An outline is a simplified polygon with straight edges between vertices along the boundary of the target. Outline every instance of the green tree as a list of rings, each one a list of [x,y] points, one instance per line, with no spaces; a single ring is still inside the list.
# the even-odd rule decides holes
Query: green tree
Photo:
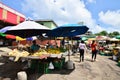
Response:
[[[113,37],[114,36],[113,33],[109,33],[108,35],[109,37]]]
[[[107,36],[108,34],[108,32],[106,31],[102,31],[100,32],[95,34],[95,35],[100,36]]]
[[[107,36],[108,34],[108,32],[106,31],[101,31],[100,34],[104,36]]]
[[[115,36],[119,35],[120,33],[116,31],[114,31],[113,34]]]

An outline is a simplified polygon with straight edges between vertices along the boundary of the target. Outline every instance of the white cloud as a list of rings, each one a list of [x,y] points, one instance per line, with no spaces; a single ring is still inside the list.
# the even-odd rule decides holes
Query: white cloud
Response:
[[[98,32],[95,29],[96,24],[94,18],[93,20],[90,12],[90,11],[86,9],[85,4],[83,1],[79,0],[25,0],[22,5],[22,6],[24,13],[29,14],[31,14],[30,18],[31,16],[34,19],[51,19],[55,21],[58,25],[62,25],[68,23],[72,23],[85,22],[83,23],[89,27],[91,31],[96,32]],[[102,30],[101,27],[99,26],[96,27],[101,29],[98,30]],[[96,1],[94,0],[88,0],[92,2],[92,1]]]
[[[105,14],[103,11],[99,13],[99,20],[106,24],[107,24],[114,27],[115,28],[119,28],[120,31],[120,10],[116,11],[107,11]]]
[[[106,29],[102,28],[102,26],[98,25],[96,25],[96,26],[91,29],[95,32],[92,33],[98,33]]]
[[[87,0],[87,2],[92,3],[96,3],[96,0]]]

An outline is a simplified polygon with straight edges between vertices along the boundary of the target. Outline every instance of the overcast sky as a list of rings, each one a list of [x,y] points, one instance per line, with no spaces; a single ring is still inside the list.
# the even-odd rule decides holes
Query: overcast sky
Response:
[[[22,13],[28,18],[30,18],[34,20],[41,19],[51,19],[55,21],[55,22],[58,26],[70,23],[77,23],[82,22],[87,26],[90,28],[88,29],[94,33],[101,32],[99,31],[106,30],[108,32],[119,31],[120,33],[120,0],[0,0],[0,2],[1,2],[14,9]]]

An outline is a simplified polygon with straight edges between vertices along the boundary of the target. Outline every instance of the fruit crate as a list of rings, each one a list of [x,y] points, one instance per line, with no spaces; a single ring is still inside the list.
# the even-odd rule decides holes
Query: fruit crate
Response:
[[[46,74],[52,72],[50,71],[52,70],[48,69],[49,63],[47,62],[40,62],[38,66],[38,73],[42,73]]]
[[[53,61],[53,66],[54,64],[55,69],[62,69],[65,62],[65,58],[60,58],[62,59],[59,59],[55,61]]]
[[[107,55],[103,52],[100,52],[101,57],[102,56],[103,56]]]
[[[32,60],[31,63],[30,69],[37,71],[39,73],[46,73],[44,74],[49,73],[52,71],[49,69],[48,68],[49,63],[47,62],[45,62],[37,60]]]
[[[119,60],[117,65],[120,67],[120,62]]]

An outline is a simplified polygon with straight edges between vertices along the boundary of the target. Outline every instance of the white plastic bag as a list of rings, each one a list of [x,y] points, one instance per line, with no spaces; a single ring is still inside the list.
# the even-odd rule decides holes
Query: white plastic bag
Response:
[[[52,62],[50,62],[49,65],[48,69],[49,68],[50,69],[54,69],[54,66]]]
[[[25,71],[22,71],[17,73],[18,79],[19,80],[27,80],[27,75]]]

